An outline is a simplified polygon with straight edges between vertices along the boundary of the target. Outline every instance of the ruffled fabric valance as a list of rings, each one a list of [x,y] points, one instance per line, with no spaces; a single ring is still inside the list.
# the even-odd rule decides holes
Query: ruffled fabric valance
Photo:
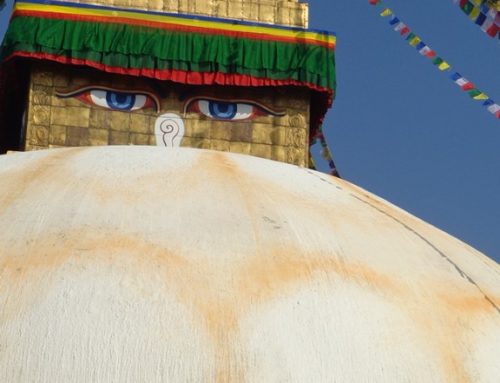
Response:
[[[11,21],[3,42],[1,53],[2,62],[19,56],[54,61],[66,64],[83,65],[110,72],[197,85],[270,86],[296,86],[307,87],[316,93],[316,100],[323,115],[332,102],[335,90],[335,66],[334,59],[335,35],[325,32],[263,24],[185,15],[171,14],[53,1],[33,0],[29,1],[18,1],[15,5]]]

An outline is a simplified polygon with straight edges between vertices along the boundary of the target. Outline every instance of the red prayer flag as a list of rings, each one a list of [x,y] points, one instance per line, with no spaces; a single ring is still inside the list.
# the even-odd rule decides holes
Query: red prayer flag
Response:
[[[474,84],[472,82],[468,82],[462,86],[462,89],[465,91],[471,90],[475,88]]]
[[[500,27],[498,25],[494,24],[492,24],[488,29],[486,32],[489,36],[493,37],[497,37],[496,36],[500,30]]]
[[[401,36],[405,35],[405,34],[410,32],[410,29],[406,26],[402,28],[400,32]]]

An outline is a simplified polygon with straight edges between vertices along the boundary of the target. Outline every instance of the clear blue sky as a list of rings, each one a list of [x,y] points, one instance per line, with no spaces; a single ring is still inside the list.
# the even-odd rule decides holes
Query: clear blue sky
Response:
[[[324,128],[334,153],[336,164],[344,178],[384,198],[445,231],[457,237],[500,262],[500,122],[476,101],[472,100],[427,59],[421,56],[390,28],[386,18],[379,17],[379,9],[368,4],[368,0],[310,0],[310,27],[337,31],[337,67],[338,89],[336,101],[326,120]],[[404,22],[458,71],[500,104],[500,44],[485,34],[450,0],[387,1],[385,5],[391,8]]]
[[[462,240],[500,262],[500,122],[476,101],[472,100],[427,59],[422,57],[390,28],[386,19],[380,17],[378,8],[369,5],[367,0],[310,0],[310,27],[337,32],[337,99],[326,119],[324,129],[339,169],[344,178],[380,196]],[[454,68],[500,104],[500,43],[484,34],[451,0],[386,0],[386,4],[416,33]],[[0,37],[4,34],[12,2],[7,0],[7,6],[0,13]],[[327,168],[318,161],[323,171]]]

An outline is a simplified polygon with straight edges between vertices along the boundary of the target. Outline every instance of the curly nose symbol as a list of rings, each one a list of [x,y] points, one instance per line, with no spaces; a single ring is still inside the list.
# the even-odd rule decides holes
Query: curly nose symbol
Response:
[[[155,126],[155,130],[156,142],[157,146],[172,147],[179,147],[185,132],[183,120],[177,115],[173,113],[167,113],[162,115],[161,115],[156,119]]]

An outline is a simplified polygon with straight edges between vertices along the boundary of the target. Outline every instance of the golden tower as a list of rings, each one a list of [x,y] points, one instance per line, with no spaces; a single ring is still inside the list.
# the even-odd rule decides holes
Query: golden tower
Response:
[[[310,139],[331,102],[333,90],[318,84],[328,77],[321,73],[305,73],[307,65],[322,66],[329,76],[334,76],[333,50],[335,37],[308,31],[308,5],[297,1],[257,1],[197,0],[157,1],[99,0],[68,3],[48,2],[17,2],[13,21],[35,15],[51,23],[47,29],[41,21],[36,27],[44,30],[27,36],[19,32],[12,37],[7,36],[4,49],[3,89],[10,89],[2,101],[5,106],[0,115],[7,124],[2,130],[1,150],[29,150],[74,146],[115,145],[156,145],[194,147],[247,154],[308,167]],[[191,62],[181,62],[168,58],[164,59],[168,68],[178,64],[182,70],[173,74],[157,71],[157,62],[149,72],[143,68],[125,69],[104,63],[110,49],[123,60],[137,60],[137,36],[131,36],[128,42],[99,42],[97,35],[114,34],[109,38],[117,40],[135,28],[143,27],[174,35],[188,31],[192,36],[187,39],[180,38],[164,49],[196,50],[200,61],[195,71]],[[79,18],[85,17],[88,25],[94,21],[94,12],[100,15],[98,32],[78,29]],[[237,56],[221,63],[217,54],[206,53],[226,49],[226,56]],[[124,19],[130,28],[123,32],[117,29]],[[203,37],[205,32],[214,33],[215,38],[207,42]],[[23,49],[26,39],[31,45],[28,53]],[[224,37],[234,39],[221,48]],[[171,22],[176,25],[166,32],[164,26]],[[143,53],[139,60],[148,61],[151,57]],[[158,43],[164,48],[171,36]],[[161,38],[153,33],[150,38],[156,42]],[[192,76],[193,72],[201,72],[203,78]],[[140,41],[142,50],[147,45],[149,41]],[[225,71],[225,78],[218,78],[219,71]],[[143,25],[136,26],[138,18]],[[318,55],[316,48],[324,50]],[[63,32],[66,37],[57,38]]]

